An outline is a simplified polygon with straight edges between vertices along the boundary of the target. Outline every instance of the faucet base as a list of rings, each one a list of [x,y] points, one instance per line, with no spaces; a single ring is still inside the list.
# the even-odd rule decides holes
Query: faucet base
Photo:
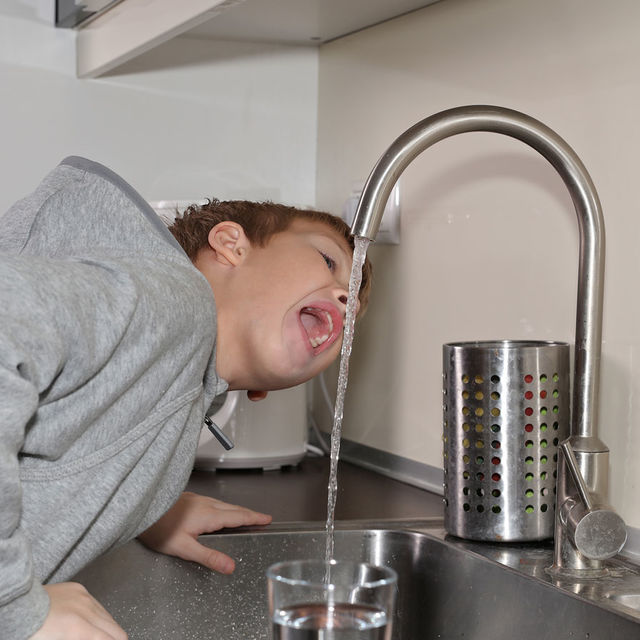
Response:
[[[571,583],[597,579],[610,576],[612,571],[606,566],[580,569],[570,569],[555,565],[545,568],[545,572],[554,579],[554,581]]]

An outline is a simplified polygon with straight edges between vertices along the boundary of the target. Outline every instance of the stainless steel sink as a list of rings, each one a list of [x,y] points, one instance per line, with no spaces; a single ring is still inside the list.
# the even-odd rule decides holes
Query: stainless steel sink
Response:
[[[386,523],[342,523],[336,533],[336,558],[358,559],[393,567],[399,574],[398,603],[394,624],[394,640],[556,640],[597,639],[636,640],[640,637],[640,613],[632,605],[640,593],[639,568],[618,562],[603,592],[592,583],[586,589],[561,588],[553,584],[543,569],[551,564],[552,547],[472,543],[445,536],[440,520]],[[131,640],[254,640],[270,638],[267,614],[265,571],[270,564],[288,558],[319,558],[324,552],[325,542],[323,529],[316,523],[203,536],[204,543],[234,557],[238,566],[233,576],[221,576],[193,564],[153,553],[135,541],[99,559],[76,576],[128,632]]]

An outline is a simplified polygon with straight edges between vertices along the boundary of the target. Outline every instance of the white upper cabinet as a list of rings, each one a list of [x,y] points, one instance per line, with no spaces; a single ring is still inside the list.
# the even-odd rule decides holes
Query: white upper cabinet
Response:
[[[314,46],[337,38],[431,4],[438,0],[179,0],[124,0],[78,29],[77,37],[77,77],[96,77],[178,35],[187,33],[192,37],[276,42]]]

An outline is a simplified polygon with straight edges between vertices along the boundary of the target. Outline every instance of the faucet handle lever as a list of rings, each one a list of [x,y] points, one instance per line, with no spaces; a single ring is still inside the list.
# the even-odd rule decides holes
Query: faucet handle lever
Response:
[[[578,492],[580,498],[585,508],[589,511],[593,511],[593,504],[589,490],[580,471],[575,454],[569,440],[566,440],[558,446],[564,458],[565,462]]]
[[[604,560],[617,554],[625,544],[627,537],[626,525],[621,517],[607,505],[593,502],[600,497],[591,493],[580,471],[573,449],[568,440],[560,444],[559,447],[570,475],[574,482],[579,500],[569,497],[561,506],[561,517],[570,533],[576,548],[581,554],[593,560]]]

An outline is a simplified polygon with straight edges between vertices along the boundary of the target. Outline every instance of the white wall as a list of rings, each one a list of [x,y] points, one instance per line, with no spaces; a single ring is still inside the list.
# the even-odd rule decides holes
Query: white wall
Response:
[[[409,125],[439,110],[465,104],[497,104],[521,110],[545,122],[567,140],[581,157],[596,184],[603,205],[608,243],[599,435],[611,449],[611,503],[631,526],[639,527],[640,453],[640,332],[638,295],[640,222],[637,187],[640,98],[640,4],[635,0],[536,0],[448,0],[321,47],[317,205],[337,210],[350,191],[351,181],[365,178],[382,152]],[[371,307],[356,333],[345,412],[344,437],[426,464],[441,467],[441,345],[448,341],[483,339],[554,339],[574,342],[578,243],[577,220],[564,185],[544,159],[518,141],[491,134],[476,133],[446,140],[425,152],[401,177],[402,238],[400,247],[373,247],[374,285]]]
[[[231,42],[213,42],[179,37],[98,80],[75,79],[75,31],[55,30],[45,8],[50,3],[39,0],[7,0],[0,6],[0,176],[0,212],[33,189],[42,177],[67,154],[84,155],[110,166],[149,199],[198,199],[209,196],[228,198],[270,199],[299,204],[312,204],[315,198],[317,83],[317,50],[312,48]]]

